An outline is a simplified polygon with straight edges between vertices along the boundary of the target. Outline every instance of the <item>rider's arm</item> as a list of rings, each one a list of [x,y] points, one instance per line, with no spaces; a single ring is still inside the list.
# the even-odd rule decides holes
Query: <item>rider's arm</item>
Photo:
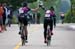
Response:
[[[38,11],[39,7],[38,8],[32,9],[30,10],[34,12]]]

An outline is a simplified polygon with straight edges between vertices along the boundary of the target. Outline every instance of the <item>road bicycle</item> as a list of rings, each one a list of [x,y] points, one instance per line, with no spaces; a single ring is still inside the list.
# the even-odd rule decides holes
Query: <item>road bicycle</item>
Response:
[[[47,28],[47,37],[46,35],[47,41],[47,46],[50,46],[51,42],[51,35],[52,37],[49,25]]]
[[[25,45],[26,41],[26,37],[24,31],[25,33],[24,25],[22,23],[20,26],[20,33],[19,33],[21,36],[22,46]]]

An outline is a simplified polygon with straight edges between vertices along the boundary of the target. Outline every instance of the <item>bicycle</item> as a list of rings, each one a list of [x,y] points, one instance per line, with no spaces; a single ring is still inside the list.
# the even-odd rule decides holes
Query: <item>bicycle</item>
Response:
[[[50,46],[51,42],[51,35],[52,37],[49,25],[47,28],[47,38],[46,36],[47,40],[47,46]]]
[[[25,32],[24,29],[24,24],[21,24],[20,27],[20,33],[22,42],[22,46],[25,45],[26,41],[25,33],[23,32]]]

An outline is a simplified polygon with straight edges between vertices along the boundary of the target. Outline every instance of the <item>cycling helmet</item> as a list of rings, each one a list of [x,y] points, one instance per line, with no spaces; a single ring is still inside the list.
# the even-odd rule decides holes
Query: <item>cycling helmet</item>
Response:
[[[23,7],[26,7],[27,6],[27,2],[24,2],[23,5]]]

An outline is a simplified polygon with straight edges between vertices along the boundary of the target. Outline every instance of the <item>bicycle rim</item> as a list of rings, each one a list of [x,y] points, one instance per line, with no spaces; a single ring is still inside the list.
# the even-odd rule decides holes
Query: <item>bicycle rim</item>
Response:
[[[47,46],[50,46],[51,42],[51,36],[47,38]]]
[[[50,46],[51,42],[51,40],[48,40],[47,42],[47,46]]]
[[[22,46],[25,45],[25,41],[26,40],[22,39]]]

